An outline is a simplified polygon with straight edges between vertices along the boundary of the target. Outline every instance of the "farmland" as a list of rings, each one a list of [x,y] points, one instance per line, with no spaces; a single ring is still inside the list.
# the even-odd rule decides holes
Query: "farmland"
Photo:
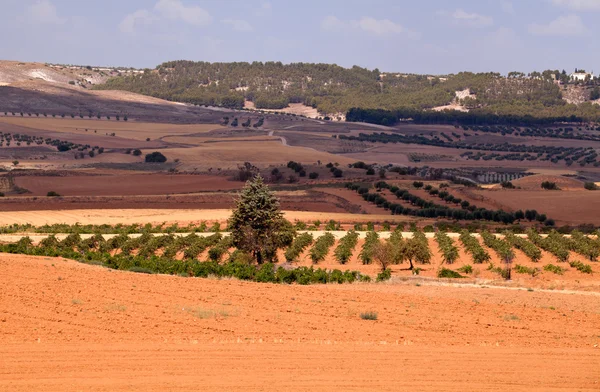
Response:
[[[308,86],[304,104],[288,90],[261,92],[263,64],[237,65],[257,73],[246,89],[232,84],[194,87],[183,93],[166,89],[162,79],[187,86],[197,82],[173,63],[173,70],[107,72],[85,67],[0,62],[1,95],[0,100],[0,347],[0,390],[123,390],[156,391],[168,389],[247,390],[504,390],[596,390],[599,335],[600,273],[600,130],[597,123],[509,119],[501,122],[495,112],[515,111],[525,96],[506,106],[481,92],[481,110],[473,109],[475,119],[492,118],[491,124],[424,120],[452,114],[428,111],[430,104],[412,101],[429,91],[437,104],[464,106],[441,82],[418,77],[380,76],[365,70],[306,66],[320,77]],[[368,102],[409,102],[426,116],[376,124],[343,121],[354,92],[381,82],[386,94],[358,97]],[[587,101],[582,107],[564,105],[557,87],[546,80],[506,80],[499,91],[510,91],[520,83],[541,91],[551,104],[543,110],[596,116],[597,108]],[[495,83],[495,75],[464,74],[446,80],[448,85]],[[346,79],[330,97],[319,83],[348,74],[365,80]],[[243,202],[247,189],[255,189],[256,200]],[[294,70],[291,81],[301,86],[304,77]],[[234,226],[231,211],[243,212]],[[156,97],[141,96],[133,91],[147,91]],[[530,101],[522,109],[536,110]]]

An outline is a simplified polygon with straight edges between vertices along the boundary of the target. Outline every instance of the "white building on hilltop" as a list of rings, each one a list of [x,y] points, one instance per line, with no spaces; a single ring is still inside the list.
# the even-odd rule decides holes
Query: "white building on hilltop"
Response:
[[[596,78],[593,73],[589,73],[584,71],[579,71],[575,70],[577,71],[575,72],[570,75],[570,79],[573,81],[581,81],[592,80]]]

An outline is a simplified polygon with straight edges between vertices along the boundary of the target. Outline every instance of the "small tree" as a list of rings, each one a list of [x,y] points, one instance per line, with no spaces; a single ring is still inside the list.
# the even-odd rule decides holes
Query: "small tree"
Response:
[[[229,221],[233,245],[240,250],[252,255],[260,265],[266,260],[270,261],[275,258],[277,249],[291,244],[293,237],[293,229],[291,223],[285,220],[281,211],[279,201],[264,182],[262,176],[258,175],[251,180],[247,182],[236,202],[236,206]]]
[[[376,246],[373,252],[373,258],[381,267],[382,271],[386,271],[390,265],[394,263],[394,253],[395,251],[393,245],[388,241],[380,241]]]

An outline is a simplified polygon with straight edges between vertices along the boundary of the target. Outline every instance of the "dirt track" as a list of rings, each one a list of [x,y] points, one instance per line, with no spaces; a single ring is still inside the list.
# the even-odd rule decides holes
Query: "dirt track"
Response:
[[[302,286],[289,286],[137,274],[110,270],[59,259],[0,255],[0,391],[66,391],[261,390],[506,390],[598,390],[600,379],[597,371],[600,355],[598,330],[600,297],[571,294],[411,285],[405,284]],[[378,321],[361,321],[360,312],[377,311]]]

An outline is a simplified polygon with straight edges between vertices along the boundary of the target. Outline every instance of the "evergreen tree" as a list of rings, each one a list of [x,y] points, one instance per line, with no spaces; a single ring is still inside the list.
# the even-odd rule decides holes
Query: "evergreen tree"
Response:
[[[251,180],[247,182],[241,193],[229,222],[233,244],[238,249],[252,255],[260,265],[265,261],[272,261],[276,256],[276,249],[290,245],[293,239],[293,229],[291,224],[284,219],[280,207],[279,201],[274,194],[264,182],[262,176],[258,175]]]

